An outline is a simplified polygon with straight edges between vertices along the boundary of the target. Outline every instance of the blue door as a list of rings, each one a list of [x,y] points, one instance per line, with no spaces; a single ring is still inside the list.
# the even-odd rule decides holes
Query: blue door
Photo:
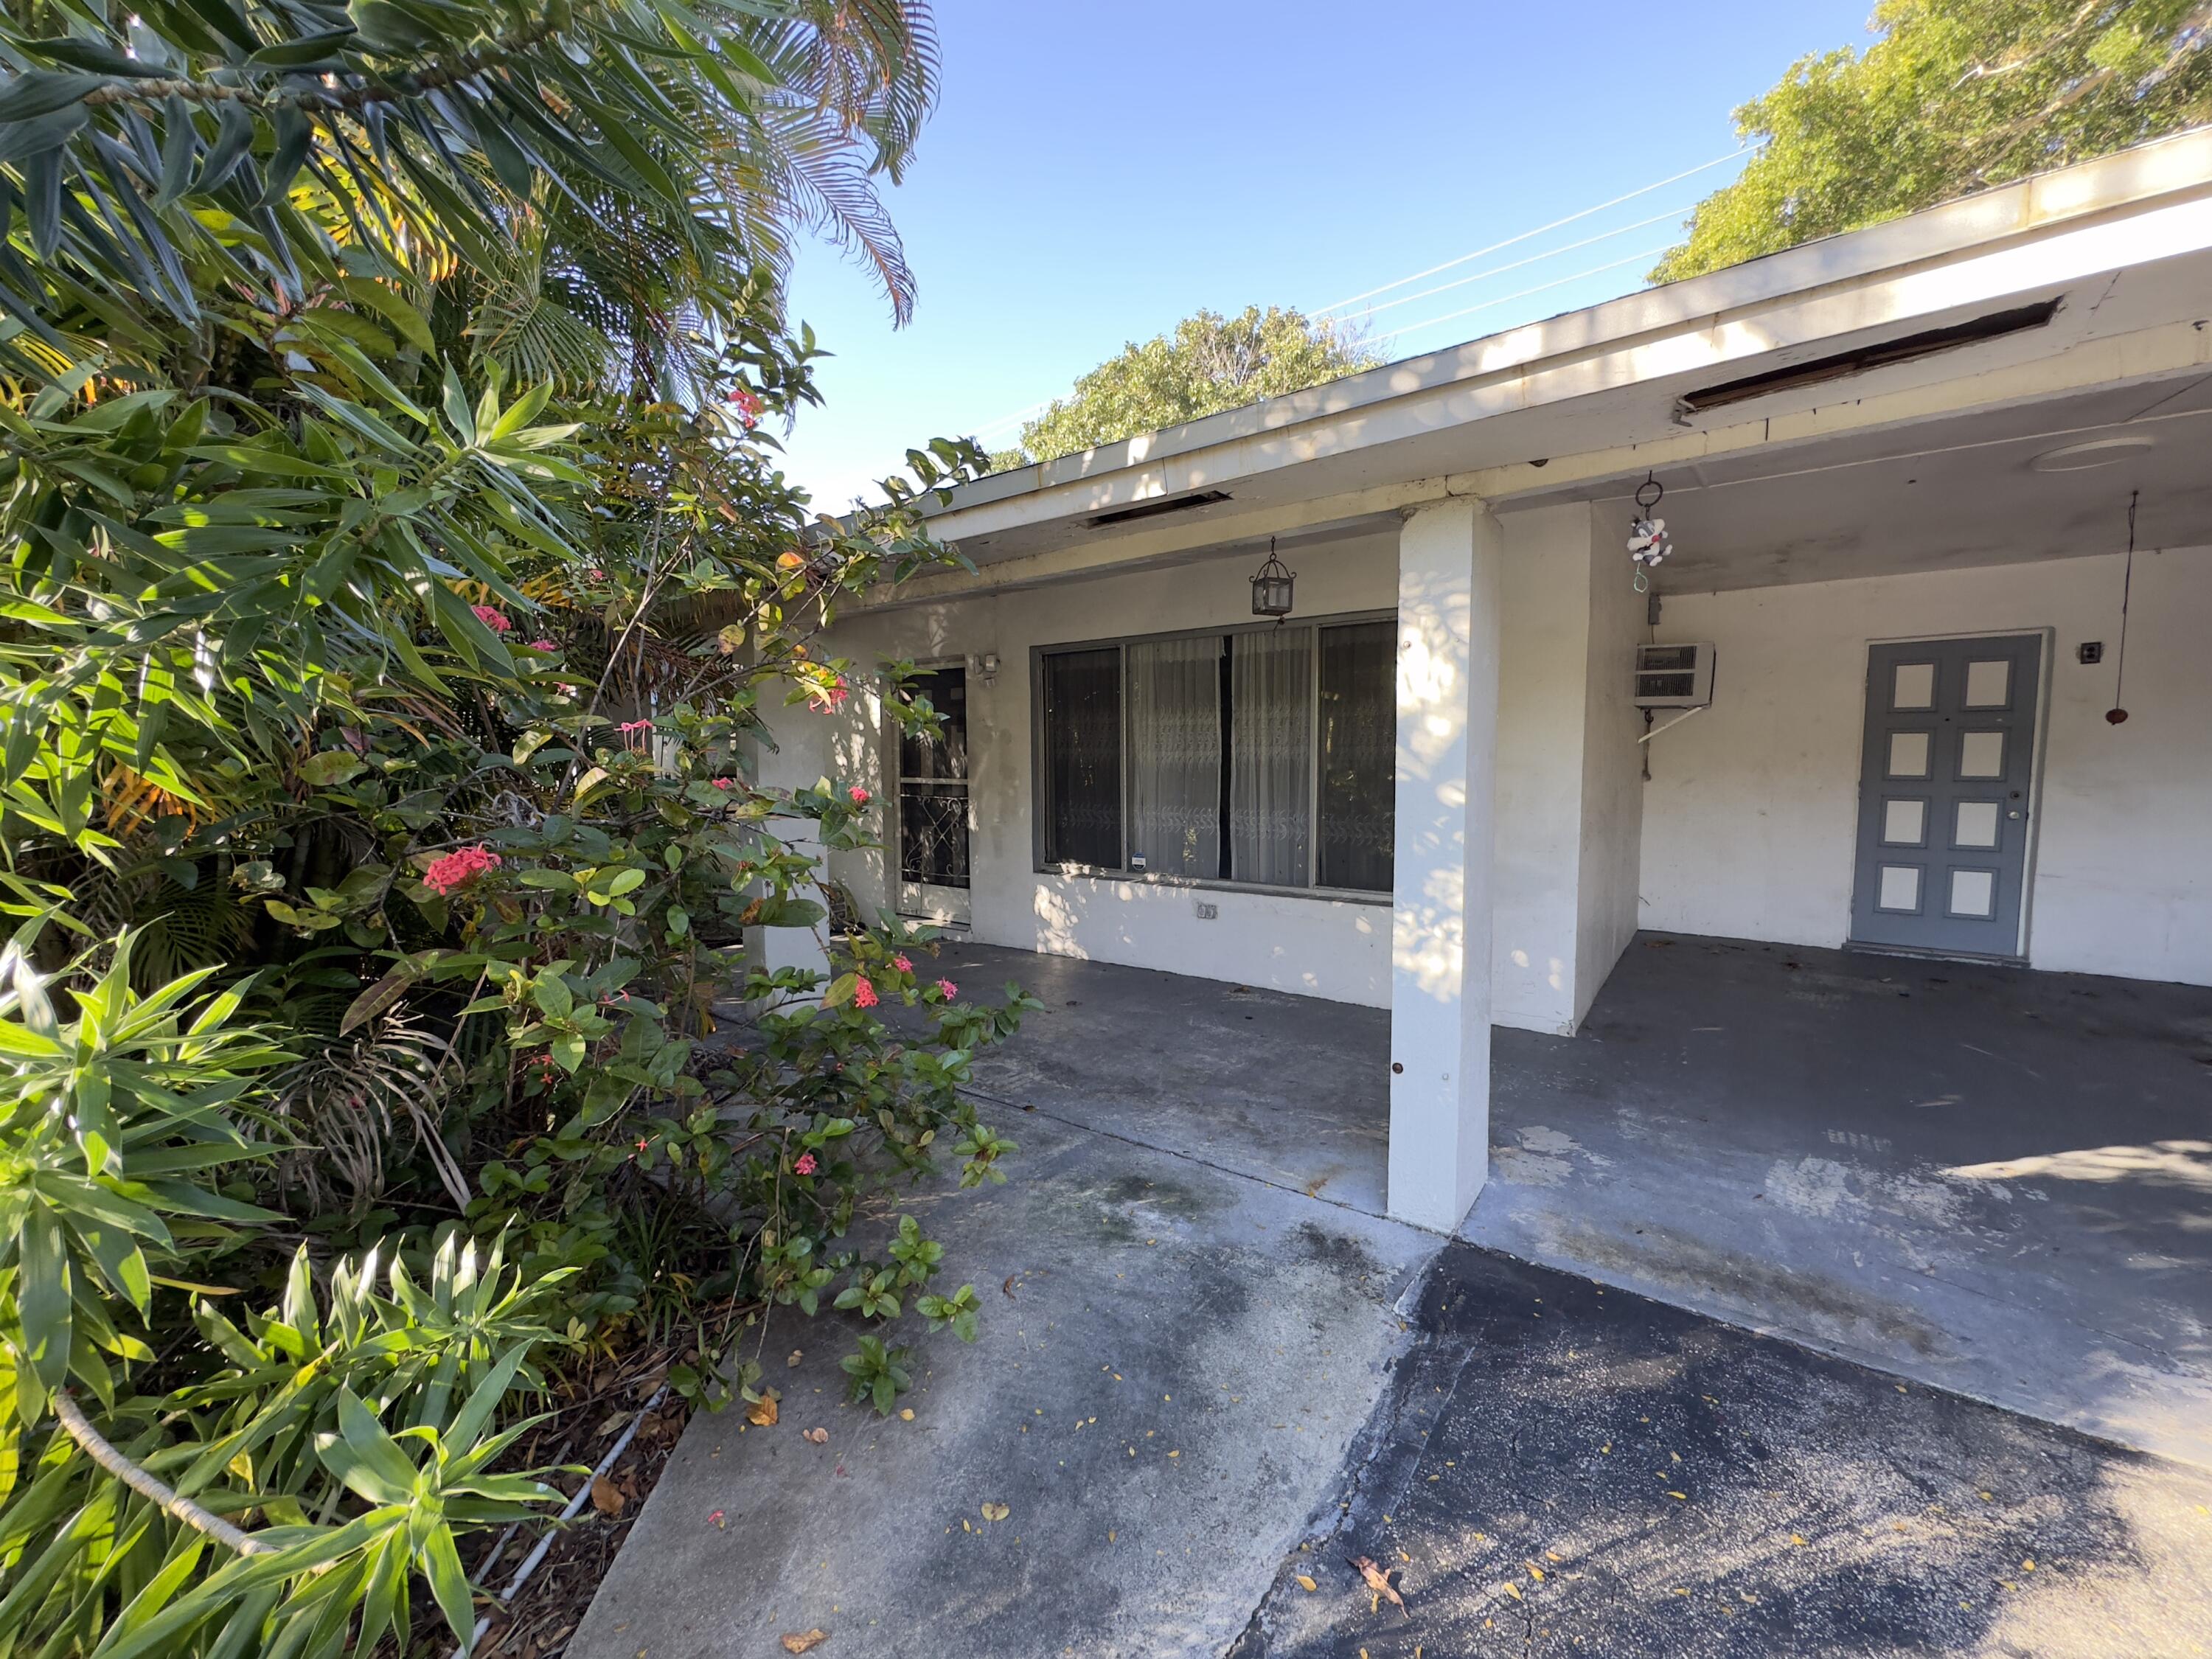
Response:
[[[2032,634],[1878,645],[1870,648],[1851,941],[1876,947],[2020,961],[2043,636]]]

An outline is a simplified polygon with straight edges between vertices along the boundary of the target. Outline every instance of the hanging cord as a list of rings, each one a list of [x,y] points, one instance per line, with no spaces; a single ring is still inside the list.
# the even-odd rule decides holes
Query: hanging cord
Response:
[[[2123,598],[2119,636],[2116,655],[2116,677],[2113,702],[2106,717],[2109,724],[2117,725],[2124,722],[2130,717],[2121,700],[2124,675],[2124,664],[2132,575],[2132,563],[2136,544],[2137,505],[2140,491],[2131,491],[2128,514],[2128,544],[2124,578]]]

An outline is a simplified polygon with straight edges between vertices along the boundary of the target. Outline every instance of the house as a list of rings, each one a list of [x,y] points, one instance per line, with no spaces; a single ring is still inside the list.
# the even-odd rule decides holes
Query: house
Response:
[[[1488,1171],[1492,1027],[1573,1034],[1639,929],[2212,987],[2212,130],[2194,132],[1270,401],[964,485],[934,524],[975,567],[916,581],[839,614],[831,652],[921,663],[946,741],[899,743],[864,696],[836,713],[778,711],[768,781],[858,781],[898,805],[884,851],[831,860],[861,904],[937,920],[981,941],[1389,1009],[1388,1210],[1440,1231],[1461,1224]],[[1630,558],[1631,524],[1654,499],[1674,550],[1649,569]],[[1255,616],[1254,577],[1271,556],[1295,576],[1287,616]],[[775,933],[771,958],[806,960],[811,936]]]

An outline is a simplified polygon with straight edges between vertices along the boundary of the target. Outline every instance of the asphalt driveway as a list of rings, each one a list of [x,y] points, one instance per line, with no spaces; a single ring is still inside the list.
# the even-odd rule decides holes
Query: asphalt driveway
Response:
[[[1234,1659],[1533,1655],[1676,1656],[1949,1655],[2160,1659],[2212,1653],[2212,1476],[1575,1278],[1455,1243],[1436,1261],[1419,1294],[1416,1344],[1397,1369],[1348,1478],[1349,1502],[1291,1551],[1232,1654]],[[1379,1601],[1349,1562],[1360,1556],[1395,1570],[1405,1610]]]

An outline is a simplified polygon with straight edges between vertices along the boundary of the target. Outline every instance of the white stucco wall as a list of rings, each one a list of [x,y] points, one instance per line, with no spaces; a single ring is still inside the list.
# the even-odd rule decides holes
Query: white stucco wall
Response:
[[[884,656],[969,662],[972,936],[981,941],[1248,983],[1379,1007],[1389,1005],[1392,966],[1389,895],[1367,902],[1041,872],[1034,869],[1031,647],[1249,622],[1250,556],[1242,554],[1134,574],[1011,592],[983,599],[848,617],[834,631],[830,647],[866,668]],[[1497,793],[1492,1019],[1545,1032],[1572,1029],[1632,927],[1638,799],[1613,763],[1590,792],[1605,802],[1595,831],[1583,823],[1585,730],[1611,730],[1616,750],[1626,690],[1617,616],[1591,622],[1592,516],[1578,505],[1506,519]],[[1398,537],[1386,532],[1297,550],[1300,618],[1390,611],[1397,603]],[[773,722],[833,726],[838,776],[866,783],[885,803],[895,796],[875,705],[863,694],[838,717],[771,710]],[[878,851],[834,855],[831,867],[867,911],[894,901],[888,859]],[[1579,915],[1578,888],[1589,881],[1605,896],[1598,921]],[[985,652],[1001,659],[996,679],[986,684],[971,665]],[[1218,907],[1215,919],[1198,917],[1199,902]]]
[[[1626,555],[1626,527],[1619,515],[1593,509],[1590,630],[1582,756],[1583,793],[1573,1022],[1577,1026],[1638,927],[1644,792],[1640,738],[1645,729],[1642,711],[1632,702],[1634,648],[1647,635],[1647,597],[1634,589]]]
[[[1651,928],[1818,945],[1840,945],[1849,927],[1867,646],[1871,641],[2051,628],[2055,637],[2030,903],[2028,956],[2035,967],[2212,985],[2212,548],[2137,551],[2130,616],[2123,726],[2107,724],[2121,617],[2122,557],[2112,553],[2020,565],[1667,598],[1658,635],[1662,641],[1714,641],[1718,653],[1712,708],[1655,741],[1642,820],[1642,922]],[[2102,665],[2081,665],[2075,648],[2089,639],[2105,642]]]
[[[972,937],[984,942],[1230,981],[1380,1007],[1389,1003],[1391,913],[1388,894],[1367,902],[1041,872],[1034,868],[1030,653],[1033,647],[1250,623],[1250,557],[1243,556],[851,618],[836,626],[831,648],[866,667],[885,654],[927,660],[969,659]],[[1298,619],[1393,611],[1397,599],[1397,537],[1388,533],[1301,548],[1285,561],[1296,568]],[[839,746],[848,769],[888,802],[896,796],[870,709],[856,698]],[[891,902],[881,853],[835,855],[831,869],[866,908]],[[982,653],[997,653],[1002,666],[988,684],[971,665]],[[1218,907],[1217,918],[1199,919],[1200,901]]]
[[[1586,503],[1503,514],[1505,639],[1501,669],[1492,994],[1494,1023],[1547,1032],[1574,1031],[1635,927],[1641,803],[1635,739],[1643,726],[1630,698],[1633,641],[1638,638],[1644,601],[1632,591],[1626,558],[1611,556],[1621,538]]]

